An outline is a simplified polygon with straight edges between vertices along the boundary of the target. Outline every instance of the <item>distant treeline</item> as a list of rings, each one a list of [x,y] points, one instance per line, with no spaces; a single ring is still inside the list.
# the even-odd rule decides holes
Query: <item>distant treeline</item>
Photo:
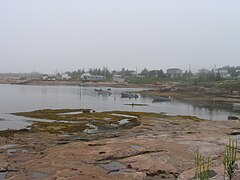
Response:
[[[36,79],[41,78],[43,74],[41,73],[35,72],[31,72],[33,73],[0,73],[0,78],[7,78],[5,79],[12,78],[29,78]]]
[[[146,68],[145,68],[139,72],[136,72],[136,70],[131,70],[123,68],[120,70],[110,70],[106,67],[100,68],[91,68],[87,70],[83,69],[85,68],[74,70],[76,71],[68,71],[64,73],[68,74],[71,78],[72,79],[76,79],[76,80],[80,79],[82,75],[86,73],[90,73],[92,75],[99,75],[104,76],[108,79],[110,79],[115,75],[121,75],[124,77],[132,77],[145,78],[145,79],[149,78],[153,79],[157,78],[162,79],[170,79],[176,80],[193,79],[196,83],[206,81],[218,81],[226,78],[220,73],[219,69],[223,70],[224,69],[228,74],[230,79],[231,78],[240,78],[240,66],[224,66],[224,67],[216,69],[217,68],[211,69],[213,70],[202,69],[197,73],[193,73],[189,70],[182,73],[181,76],[172,77],[168,75],[162,69],[150,70]],[[41,78],[43,74],[41,73],[35,72],[31,72],[33,73],[0,73],[0,77],[3,78],[21,78],[21,77],[34,79],[35,78]],[[61,78],[61,74],[59,73],[55,73],[54,75],[55,77],[59,77],[60,80]]]

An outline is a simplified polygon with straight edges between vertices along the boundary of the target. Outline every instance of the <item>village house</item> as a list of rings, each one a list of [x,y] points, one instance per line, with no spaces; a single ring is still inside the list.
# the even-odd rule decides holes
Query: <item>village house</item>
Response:
[[[62,74],[61,77],[62,80],[70,80],[71,78],[71,76],[65,73],[66,74]]]
[[[228,70],[224,68],[219,68],[214,71],[216,75],[218,73],[219,73],[222,79],[223,78],[230,78],[231,76],[229,72],[228,74]]]
[[[181,76],[182,74],[182,70],[178,68],[169,68],[171,69],[167,69],[166,74],[171,77]]]
[[[236,78],[240,79],[240,70],[238,68],[236,71]]]
[[[210,73],[210,71],[206,69],[201,69],[197,72],[200,74],[205,74]]]
[[[49,77],[47,74],[43,74],[45,75],[42,75],[42,80],[48,80],[48,76]]]
[[[43,75],[42,76],[42,80],[47,81],[55,81],[56,79],[57,78],[53,75],[49,75],[45,74]]]
[[[81,78],[82,80],[87,81],[97,81],[106,79],[106,77],[104,76],[96,75],[92,75],[88,73],[86,73],[82,75]]]
[[[125,81],[125,78],[121,75],[113,75],[113,82],[122,83],[126,82]]]

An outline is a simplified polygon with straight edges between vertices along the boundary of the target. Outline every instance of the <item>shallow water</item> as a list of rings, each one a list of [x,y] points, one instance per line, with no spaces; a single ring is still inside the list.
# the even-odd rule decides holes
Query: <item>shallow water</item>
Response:
[[[109,174],[120,174],[126,172],[131,172],[136,170],[130,169],[128,167],[122,163],[118,161],[111,161],[111,162],[104,164],[100,164],[100,166],[107,170]]]
[[[0,119],[4,119],[0,121],[0,130],[11,128],[17,129],[25,127],[30,124],[29,118],[19,117],[9,114],[9,113],[29,111],[40,109],[49,109],[74,108],[93,109],[97,111],[109,111],[113,110],[132,111],[164,113],[171,115],[189,115],[211,120],[227,120],[228,115],[235,115],[240,116],[240,111],[233,112],[233,107],[219,104],[210,104],[206,105],[198,104],[192,104],[179,101],[152,103],[152,98],[140,96],[136,99],[121,98],[121,92],[126,91],[137,91],[142,89],[112,88],[112,95],[100,95],[95,92],[93,87],[79,87],[75,86],[71,87],[67,86],[36,86],[14,85],[0,85]],[[130,103],[141,104],[147,104],[148,106],[125,106]],[[103,90],[108,88],[102,87]]]
[[[34,178],[46,178],[48,175],[45,173],[39,172],[36,172],[32,173],[31,177]]]
[[[7,174],[7,172],[0,172],[0,180],[4,180]]]

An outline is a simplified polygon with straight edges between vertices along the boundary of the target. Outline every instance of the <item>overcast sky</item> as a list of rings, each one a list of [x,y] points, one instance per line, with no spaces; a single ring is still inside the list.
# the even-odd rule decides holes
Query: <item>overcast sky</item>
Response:
[[[240,0],[234,0],[0,0],[0,72],[29,72],[36,71],[50,73],[56,71],[75,70],[79,68],[100,67],[106,66],[110,69],[119,69],[123,67],[131,69],[137,68],[140,70],[145,67],[149,69],[165,69],[171,67],[179,67],[187,70],[190,63],[193,70],[201,68],[212,68],[215,63],[217,67],[225,65],[240,65]]]

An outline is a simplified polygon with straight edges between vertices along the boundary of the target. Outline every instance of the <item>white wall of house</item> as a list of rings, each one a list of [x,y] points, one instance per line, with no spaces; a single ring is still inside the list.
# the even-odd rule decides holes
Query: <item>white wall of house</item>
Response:
[[[222,69],[220,68],[215,70],[215,74],[219,73],[222,78],[230,78],[231,77],[230,72],[229,74],[227,69]]]
[[[105,76],[91,75],[88,73],[85,74],[84,73],[81,77],[82,80],[95,81],[103,80],[107,78]]]
[[[47,75],[43,75],[42,78],[44,80],[48,80],[49,76]]]
[[[62,74],[61,76],[62,80],[70,80],[71,78],[72,77],[67,74]]]
[[[166,73],[172,77],[179,76],[183,75],[182,74],[182,70],[178,68],[170,68],[172,69],[167,69]]]
[[[124,83],[125,82],[125,78],[120,75],[113,75],[113,81],[119,83]]]

